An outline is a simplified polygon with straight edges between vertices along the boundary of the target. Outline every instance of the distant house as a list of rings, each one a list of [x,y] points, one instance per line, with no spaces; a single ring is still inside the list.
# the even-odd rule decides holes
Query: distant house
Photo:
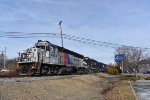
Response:
[[[150,71],[150,64],[142,64],[138,66],[139,72],[140,73],[142,73],[146,71]]]

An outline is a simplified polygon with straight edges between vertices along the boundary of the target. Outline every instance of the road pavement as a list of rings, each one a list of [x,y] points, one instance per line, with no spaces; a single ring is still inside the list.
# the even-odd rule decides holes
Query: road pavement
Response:
[[[133,88],[139,99],[140,100],[150,100],[150,80],[139,80],[135,82],[131,82]]]
[[[143,77],[143,78],[150,77],[150,74],[137,73],[137,75]],[[135,73],[130,74],[122,73],[122,75],[135,75]]]

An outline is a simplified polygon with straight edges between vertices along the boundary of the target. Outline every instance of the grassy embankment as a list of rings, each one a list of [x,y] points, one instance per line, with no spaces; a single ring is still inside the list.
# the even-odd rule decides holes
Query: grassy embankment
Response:
[[[103,90],[105,91],[104,94],[106,100],[135,100],[136,99],[133,92],[129,82],[130,81],[132,80],[133,81],[137,80],[133,77],[131,76],[121,76],[120,78],[119,76],[119,81],[115,82],[116,83],[112,83],[112,86],[107,88],[108,89]],[[139,77],[138,78],[139,80]]]

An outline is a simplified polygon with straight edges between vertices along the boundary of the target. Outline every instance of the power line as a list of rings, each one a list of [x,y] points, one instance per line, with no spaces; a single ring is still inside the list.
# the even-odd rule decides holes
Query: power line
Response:
[[[65,37],[64,38],[71,40],[82,42],[84,42],[95,45],[103,46],[116,48],[118,46],[113,44],[112,44],[100,41],[98,41],[90,39],[79,37],[68,35],[64,35]]]
[[[79,39],[89,41],[98,43],[105,44],[105,46],[111,46],[115,48],[118,47],[124,47],[122,46],[128,47],[132,47],[146,50],[149,49],[150,51],[150,48],[145,48],[133,46],[123,45],[117,44],[106,42],[99,41],[85,38],[81,37],[78,37],[69,35],[65,35],[65,36],[70,37],[75,39]]]
[[[57,35],[55,36],[60,37],[60,34],[58,33],[24,33],[22,34],[22,32],[6,32],[6,34],[5,35],[1,35],[0,37],[4,37],[15,38],[25,38],[40,37],[48,37],[46,36],[41,36],[41,34],[50,35],[48,34],[53,35]],[[63,38],[75,41],[89,44],[97,45],[101,46],[110,47],[117,48],[113,46],[110,46],[110,44],[104,45],[104,43],[106,44],[106,42],[102,42],[101,43],[101,44],[96,43],[94,42],[99,42],[101,41],[97,41],[89,39],[78,37],[69,35],[63,34]],[[23,35],[27,35],[28,36],[23,36]],[[40,34],[40,36],[35,36],[38,35],[39,35]],[[21,34],[17,34],[20,33],[21,33]]]
[[[61,35],[58,33],[31,33],[17,32],[1,32],[0,35],[0,37],[13,38],[26,38],[39,37],[45,37],[49,36],[54,37],[58,37]]]
[[[94,45],[107,47],[116,48],[124,46],[128,47],[132,47],[145,50],[150,50],[150,48],[146,48],[138,47],[133,46],[123,45],[112,43],[100,41],[95,40],[81,37],[75,36],[64,34],[62,34],[64,39],[66,39],[79,42],[82,43],[90,44]],[[17,32],[3,32],[1,31],[0,37],[15,38],[25,38],[40,37],[47,37],[48,35],[52,37],[57,37],[57,38],[61,37],[60,33],[31,33]]]
[[[64,37],[64,39],[68,39],[73,41],[77,41],[78,42],[87,44],[100,46],[108,47],[117,48],[113,46],[111,46],[110,45],[108,46],[109,45],[95,43],[91,41],[82,40],[80,39],[81,40],[73,38]]]
[[[0,21],[0,23],[5,24],[34,24],[32,25],[37,24],[35,25],[40,24],[46,24],[57,25],[57,23],[50,21],[41,21],[37,22],[31,21],[33,22],[21,21]]]
[[[51,34],[56,35],[60,35],[60,33],[45,33],[47,32],[37,33],[38,32],[34,33],[35,32],[30,33],[18,32],[6,32],[0,31],[0,35],[50,35]]]

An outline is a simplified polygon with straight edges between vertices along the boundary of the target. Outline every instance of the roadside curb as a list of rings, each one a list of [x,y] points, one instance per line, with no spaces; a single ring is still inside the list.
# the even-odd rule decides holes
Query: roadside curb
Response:
[[[135,98],[135,100],[139,100],[134,90],[130,81],[127,82],[129,83],[133,93]]]

